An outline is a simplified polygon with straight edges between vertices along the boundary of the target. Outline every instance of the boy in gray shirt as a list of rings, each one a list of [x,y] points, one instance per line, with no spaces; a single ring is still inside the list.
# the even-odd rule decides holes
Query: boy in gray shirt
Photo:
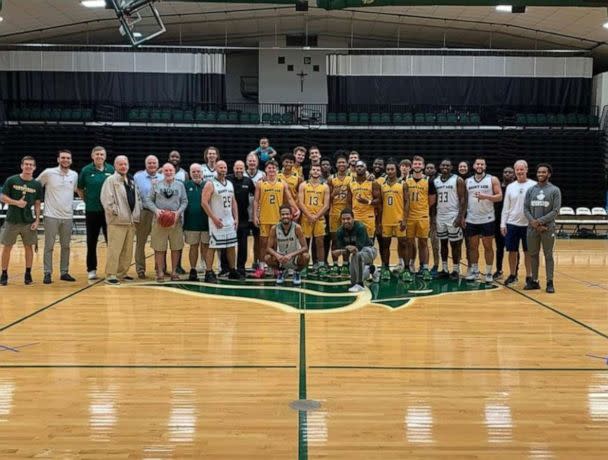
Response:
[[[547,284],[546,293],[555,293],[553,282],[554,265],[553,252],[555,237],[555,221],[561,206],[561,190],[548,181],[553,173],[551,166],[543,162],[537,166],[537,177],[538,183],[527,191],[524,204],[524,213],[529,222],[527,233],[527,239],[528,249],[531,260],[532,276],[525,285],[524,290],[540,289],[538,278],[540,250],[542,244],[545,259]]]

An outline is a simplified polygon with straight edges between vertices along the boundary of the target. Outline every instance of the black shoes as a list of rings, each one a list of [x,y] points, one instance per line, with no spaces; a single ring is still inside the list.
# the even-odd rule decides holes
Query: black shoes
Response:
[[[497,270],[493,275],[494,280],[497,280],[503,277],[503,271],[501,270]]]
[[[505,281],[504,284],[505,286],[509,286],[509,285],[517,282],[518,280],[517,276],[513,275],[509,275]],[[494,279],[497,279],[495,276]]]
[[[50,273],[46,273],[44,274],[43,283],[46,284],[51,284],[52,282],[51,275]]]
[[[0,277],[0,285],[5,286],[8,284],[8,276],[6,272],[3,272]]]
[[[555,293],[555,289],[553,283],[553,281],[547,281],[546,292],[549,293]]]
[[[190,268],[189,274],[188,281],[198,281],[198,273],[196,269],[192,268],[191,270]]]
[[[24,276],[24,281],[25,285],[29,285],[33,283],[32,276],[31,277],[31,272],[26,272]]]
[[[217,278],[214,272],[212,271],[207,271],[205,274],[204,282],[209,283],[214,283],[214,284],[218,282]]]
[[[228,275],[228,279],[233,280],[238,280],[242,279],[241,275],[235,270],[230,270],[229,274]]]
[[[535,281],[530,278],[529,278],[526,283],[526,284],[523,289],[526,290],[536,290],[540,289],[540,283],[539,285],[538,281]]]
[[[60,280],[65,281],[71,282],[75,282],[77,280],[70,275],[71,274],[65,273],[60,276]],[[50,273],[49,276],[50,278]],[[46,278],[46,275],[45,276]]]

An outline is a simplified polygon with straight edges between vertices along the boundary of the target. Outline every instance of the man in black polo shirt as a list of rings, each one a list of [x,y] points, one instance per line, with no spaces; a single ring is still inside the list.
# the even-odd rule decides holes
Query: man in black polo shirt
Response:
[[[250,227],[250,223],[248,211],[250,196],[255,195],[255,184],[245,173],[245,165],[243,161],[236,161],[233,167],[233,173],[226,178],[233,184],[235,197],[237,204],[239,220],[238,218],[239,225],[237,231],[237,238],[238,242],[237,251],[237,272],[243,276],[246,276],[245,265],[248,254],[248,238]],[[229,266],[224,261],[224,254],[223,252],[222,267]]]

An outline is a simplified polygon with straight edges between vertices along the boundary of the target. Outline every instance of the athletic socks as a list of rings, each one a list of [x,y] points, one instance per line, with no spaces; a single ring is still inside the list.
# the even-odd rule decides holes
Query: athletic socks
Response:
[[[428,264],[422,264],[422,269],[424,270],[428,270]]]
[[[448,263],[446,262],[442,262],[442,269],[444,272],[448,272]]]

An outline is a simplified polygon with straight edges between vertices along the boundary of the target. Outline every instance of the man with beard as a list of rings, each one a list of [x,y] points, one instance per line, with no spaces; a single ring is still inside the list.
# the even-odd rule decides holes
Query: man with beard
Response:
[[[546,293],[555,293],[553,281],[554,268],[553,251],[555,240],[555,221],[561,206],[561,190],[548,181],[552,175],[552,167],[548,164],[542,163],[537,166],[537,177],[538,183],[527,191],[524,204],[524,213],[529,222],[527,241],[531,262],[531,268],[532,274],[531,279],[523,289],[528,290],[541,289],[538,280],[540,246],[542,245],[545,258],[546,278]]]
[[[202,166],[197,163],[193,163],[190,167],[190,179],[184,183],[187,195],[188,203],[184,215],[184,224],[183,226],[185,243],[189,245],[189,260],[190,264],[189,281],[198,281],[198,276],[197,266],[199,257],[199,253],[202,260],[206,258],[209,242],[209,230],[208,217],[205,213],[201,205],[202,193],[206,182],[202,178]]]
[[[238,210],[238,220],[237,237],[238,243],[237,248],[237,261],[236,265],[237,271],[242,277],[246,277],[245,265],[248,254],[248,237],[250,229],[249,215],[248,211],[250,199],[254,198],[255,192],[255,184],[245,173],[245,165],[241,160],[234,162],[233,169],[233,174],[228,176],[228,180],[233,184],[234,190],[234,194]],[[227,266],[227,260],[222,259],[223,266]]]
[[[297,223],[293,221],[290,207],[287,205],[280,206],[280,222],[271,228],[269,234],[267,253],[265,259],[269,267],[276,269],[278,273],[276,281],[279,285],[284,283],[285,279],[285,270],[293,270],[293,284],[297,286],[301,284],[301,276],[300,272],[308,266],[309,260],[308,247],[301,227]]]
[[[324,263],[325,258],[324,251],[325,221],[325,214],[329,207],[330,201],[329,188],[326,184],[320,183],[321,169],[320,165],[312,165],[310,171],[310,179],[299,186],[298,197],[298,204],[302,214],[301,223],[303,234],[309,244],[314,237],[316,253],[314,259],[313,271],[318,269],[318,274],[322,277],[327,276],[328,273]]]
[[[219,149],[213,146],[211,146],[206,148],[203,154],[202,178],[206,182],[216,177],[216,164],[220,159],[220,154]]]
[[[386,179],[381,188],[382,195],[381,218],[382,231],[381,232],[380,249],[382,262],[381,279],[385,281],[390,280],[390,271],[389,267],[390,259],[390,247],[392,238],[397,238],[398,246],[398,253],[399,257],[405,259],[406,255],[406,217],[409,204],[408,201],[409,198],[405,182],[397,177],[397,164],[394,160],[390,159],[386,163]],[[404,270],[400,275],[404,281],[411,281],[408,271]]]
[[[502,278],[503,274],[503,261],[505,249],[505,239],[501,231],[499,219],[496,219],[495,233],[496,257],[496,271],[493,276],[494,280]],[[515,179],[515,174],[514,169],[510,166],[508,166],[503,169],[501,186],[501,190],[504,198],[507,186]],[[503,201],[494,203],[495,213],[496,216],[502,216]],[[519,260],[516,261],[517,269]]]
[[[495,216],[493,203],[502,200],[502,193],[498,179],[493,176],[486,174],[486,162],[484,158],[476,158],[473,167],[475,174],[466,180],[467,193],[468,197],[466,223],[466,235],[469,240],[469,269],[466,277],[466,281],[475,281],[479,274],[478,262],[479,258],[479,243],[481,238],[484,247],[485,267],[486,271],[484,281],[491,284],[493,280],[492,271],[494,255],[492,241],[495,231]]]
[[[436,210],[434,206],[430,212],[430,229],[429,238],[431,243],[431,247],[433,255],[433,259],[434,263],[431,269],[431,276],[436,276],[440,262],[439,257],[439,252],[440,244],[437,235]],[[425,165],[425,174],[431,183],[433,182],[437,176],[437,172],[435,164],[430,162]]]
[[[253,224],[253,208],[254,196],[250,196],[249,200],[248,215],[250,233],[252,234],[254,242],[254,249],[253,253],[254,257],[253,262],[253,266],[254,272],[258,267],[259,262],[263,260],[264,254],[260,254],[259,228]],[[264,178],[265,176],[264,172],[258,169],[259,163],[258,156],[254,153],[249,153],[246,158],[246,170],[244,175],[250,179],[254,185],[254,189],[258,182]]]
[[[374,159],[372,166],[372,172],[374,180],[381,186],[386,179],[385,170],[385,162],[383,158],[379,158]]]
[[[360,156],[358,152],[354,150],[349,153],[348,158],[348,162],[349,166],[348,175],[353,177],[353,179],[356,175],[356,163],[360,160]]]
[[[452,173],[452,162],[448,159],[444,159],[440,165],[441,175],[433,180],[437,194],[436,215],[437,235],[440,241],[442,262],[442,270],[438,274],[438,278],[458,280],[460,273],[460,261],[463,236],[463,229],[465,225],[464,218],[467,207],[467,199],[465,182],[462,178]],[[448,258],[449,254],[448,241],[452,250],[453,268],[450,274],[448,267]]]
[[[344,276],[349,275],[349,268],[347,264],[347,259],[343,259],[343,263],[342,267],[338,267],[338,258],[342,255],[338,252],[335,259],[334,252],[337,248],[336,232],[341,225],[341,213],[351,202],[350,188],[349,186],[352,178],[348,173],[348,167],[347,152],[342,151],[338,151],[336,155],[336,174],[329,180],[330,194],[329,228],[331,243],[333,265],[330,270],[330,275],[336,277],[340,275]]]
[[[216,176],[205,184],[203,191],[201,204],[209,219],[209,248],[206,255],[206,264],[205,283],[218,283],[213,268],[214,252],[224,248],[228,262],[229,279],[238,279],[242,277],[235,271],[238,220],[238,210],[234,194],[234,188],[232,184],[227,178],[227,165],[225,161],[221,160],[216,163]]]
[[[175,180],[180,180],[178,181],[185,182],[188,178],[188,174],[185,169],[181,168],[181,156],[180,152],[176,150],[172,150],[169,154],[168,161],[169,163],[173,164],[176,172],[175,175]]]
[[[419,256],[422,276],[425,281],[431,280],[431,276],[428,266],[429,253],[428,248],[428,240],[430,228],[429,215],[431,207],[435,204],[436,198],[436,193],[434,185],[424,174],[424,160],[421,156],[415,155],[412,162],[413,174],[406,180],[406,184],[409,196],[409,212],[407,218],[406,234],[408,242],[408,253],[413,254],[411,248],[415,247],[417,238]],[[410,271],[415,272],[415,260],[410,256],[409,266]]]
[[[373,241],[377,229],[380,230],[379,213],[375,211],[377,207],[381,205],[381,192],[379,184],[375,181],[369,180],[366,165],[363,161],[359,160],[356,164],[356,174],[349,184],[352,204],[351,207],[354,214],[354,219],[363,224],[368,232],[368,237]]]

